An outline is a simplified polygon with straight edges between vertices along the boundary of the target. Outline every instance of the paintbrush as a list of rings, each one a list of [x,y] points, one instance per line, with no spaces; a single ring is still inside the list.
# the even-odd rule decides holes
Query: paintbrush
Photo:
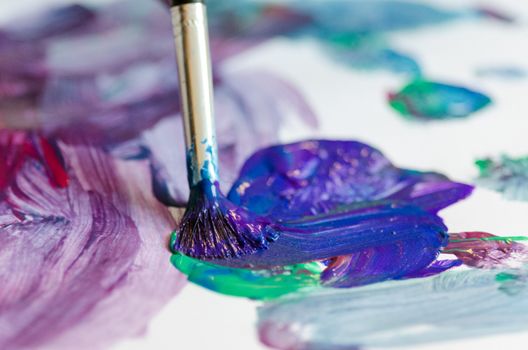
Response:
[[[251,254],[267,248],[269,242],[277,239],[278,234],[272,223],[267,219],[253,214],[229,201],[220,191],[217,164],[217,145],[214,122],[212,73],[206,13],[206,7],[203,0],[171,0],[171,12],[176,50],[186,148],[187,170],[190,195],[185,213],[171,241],[171,248],[188,256],[203,259],[223,259]]]

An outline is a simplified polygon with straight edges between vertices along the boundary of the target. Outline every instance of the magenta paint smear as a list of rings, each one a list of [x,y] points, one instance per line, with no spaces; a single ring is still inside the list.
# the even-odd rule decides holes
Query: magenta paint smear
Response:
[[[526,240],[524,236],[518,237],[503,237],[483,232],[463,232],[461,233],[453,233],[449,235],[449,243],[443,252],[455,255],[459,259],[466,265],[479,268],[494,268],[519,267],[528,261],[528,247],[524,244],[516,242],[518,240]]]
[[[13,164],[17,164],[18,171],[11,172],[13,177],[1,192],[0,278],[3,282],[0,292],[0,349],[38,348],[43,349],[102,349],[124,337],[137,336],[144,332],[149,321],[183,286],[185,279],[168,265],[169,254],[165,248],[169,232],[175,223],[167,209],[154,198],[150,189],[143,185],[151,181],[147,161],[128,162],[114,159],[97,149],[87,146],[68,146],[60,143],[56,149],[56,157],[64,159],[69,181],[67,186],[56,186],[48,174],[49,161],[43,158],[27,157],[24,153],[27,139],[39,138],[34,134],[2,131],[0,140],[4,154],[14,156],[2,163],[2,171]]]

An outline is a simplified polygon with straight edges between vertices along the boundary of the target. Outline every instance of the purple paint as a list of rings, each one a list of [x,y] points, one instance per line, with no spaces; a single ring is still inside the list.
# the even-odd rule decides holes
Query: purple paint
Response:
[[[228,197],[231,202],[265,219],[280,236],[267,249],[255,254],[235,259],[213,260],[218,265],[249,268],[269,268],[318,260],[327,260],[328,267],[320,277],[324,285],[336,287],[349,287],[384,280],[431,275],[453,267],[458,262],[436,262],[439,251],[447,242],[446,228],[436,212],[469,195],[473,187],[453,182],[440,174],[416,172],[395,167],[380,152],[365,144],[351,141],[308,141],[286,145],[270,147],[257,152],[245,164]]]
[[[43,159],[33,158],[20,158],[19,170],[0,195],[1,220],[0,253],[2,287],[0,293],[0,349],[40,348],[59,349],[102,349],[124,337],[135,336],[143,332],[148,322],[182,287],[184,279],[170,267],[166,241],[174,222],[169,212],[153,197],[149,188],[142,185],[150,181],[148,165],[145,161],[128,162],[113,159],[99,150],[86,146],[67,146],[61,143],[58,148],[65,162],[69,178],[69,186],[62,188],[53,185]],[[24,157],[16,150],[17,144],[10,142],[9,131],[2,131],[0,141],[5,152],[16,157]]]
[[[463,232],[461,233],[451,233],[449,236],[449,244],[444,250],[445,253],[453,254],[467,266],[482,268],[519,267],[528,261],[528,247],[524,244],[514,242],[525,237],[502,237],[484,232]]]

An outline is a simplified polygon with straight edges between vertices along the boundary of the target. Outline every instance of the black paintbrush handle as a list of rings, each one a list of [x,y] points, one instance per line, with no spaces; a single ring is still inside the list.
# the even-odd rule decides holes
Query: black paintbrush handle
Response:
[[[170,2],[172,7],[186,4],[195,3],[204,3],[204,0],[171,0],[171,2]]]

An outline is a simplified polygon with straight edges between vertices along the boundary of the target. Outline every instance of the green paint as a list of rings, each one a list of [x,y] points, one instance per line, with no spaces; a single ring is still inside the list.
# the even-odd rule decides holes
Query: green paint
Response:
[[[363,35],[356,33],[332,33],[325,36],[326,42],[335,46],[336,47],[340,47],[349,49],[352,48],[358,48],[362,45],[367,41],[372,40],[370,36]]]
[[[176,268],[187,276],[189,281],[208,289],[223,294],[259,300],[273,299],[281,296],[304,288],[320,286],[320,274],[324,270],[325,266],[319,262],[315,262],[281,267],[271,270],[256,270],[229,268],[208,263],[179,254],[172,255],[171,262]]]
[[[479,169],[479,176],[476,181],[477,185],[502,193],[508,199],[523,201],[528,201],[528,157],[522,157],[514,158],[504,155],[496,159],[490,159],[490,158],[478,160],[475,163]]]
[[[389,105],[400,114],[409,119],[432,120],[443,120],[467,117],[473,113],[485,107],[491,103],[491,99],[483,94],[463,87],[451,85],[420,79],[415,79],[398,92],[389,94]]]
[[[490,159],[480,159],[482,160],[477,160],[475,163],[479,169],[480,175],[481,176],[489,176],[491,173],[492,168],[494,164],[494,162]]]
[[[509,273],[503,272],[502,273],[498,273],[496,276],[496,281],[499,282],[503,282],[514,281],[519,279],[519,276]]]

